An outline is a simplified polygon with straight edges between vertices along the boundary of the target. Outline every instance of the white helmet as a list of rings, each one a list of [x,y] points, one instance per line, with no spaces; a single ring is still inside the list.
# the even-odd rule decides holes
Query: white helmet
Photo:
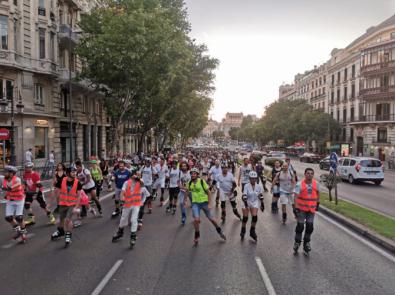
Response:
[[[25,164],[25,168],[30,168],[30,169],[34,168],[34,163],[30,162],[28,162]]]
[[[16,172],[17,174],[18,169],[14,166],[8,165],[7,164],[4,168],[5,171],[10,172],[15,174]]]
[[[255,171],[251,171],[249,174],[249,178],[257,178],[258,176],[256,172]]]
[[[193,173],[195,173],[199,174],[200,172],[199,173],[199,169],[196,168],[192,168],[190,171],[191,175]]]

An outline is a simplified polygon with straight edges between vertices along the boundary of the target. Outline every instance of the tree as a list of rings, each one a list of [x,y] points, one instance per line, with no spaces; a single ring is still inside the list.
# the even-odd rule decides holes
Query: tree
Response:
[[[178,133],[184,134],[196,132],[185,131],[184,125],[188,122],[197,120],[191,128],[204,128],[202,121],[206,120],[211,103],[208,97],[213,88],[214,71],[219,61],[208,56],[205,45],[198,45],[188,36],[190,25],[186,18],[187,14],[182,0],[106,0],[104,5],[96,8],[88,15],[83,16],[80,25],[84,33],[76,51],[85,64],[81,77],[89,80],[94,87],[104,90],[106,107],[111,118],[112,133],[114,145],[119,151],[119,136],[120,126],[127,121],[137,123],[140,140],[153,129],[158,133],[171,137]],[[185,119],[181,127],[174,122],[186,105],[193,105],[201,110],[201,114]],[[173,129],[177,125],[178,130]]]
[[[224,138],[225,136],[224,132],[220,130],[217,130],[213,132],[212,137],[216,140],[218,140]]]

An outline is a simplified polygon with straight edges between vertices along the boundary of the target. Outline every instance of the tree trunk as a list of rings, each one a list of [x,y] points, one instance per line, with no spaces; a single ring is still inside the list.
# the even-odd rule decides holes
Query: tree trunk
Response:
[[[140,134],[139,137],[138,152],[139,155],[141,152],[145,152],[143,150],[144,146],[145,132],[144,132]]]
[[[160,151],[163,150],[164,147],[167,140],[167,133],[165,133],[163,137],[163,139],[161,143],[160,144],[159,149]]]

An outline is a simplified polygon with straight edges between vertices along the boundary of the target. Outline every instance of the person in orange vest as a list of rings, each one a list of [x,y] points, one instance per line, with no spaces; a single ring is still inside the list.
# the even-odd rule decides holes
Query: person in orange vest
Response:
[[[295,231],[295,242],[293,248],[296,255],[301,244],[302,240],[303,231],[305,231],[303,239],[303,251],[307,254],[311,251],[310,240],[314,227],[314,218],[315,214],[319,207],[319,195],[320,189],[319,184],[314,178],[314,170],[311,168],[306,168],[304,174],[305,178],[296,184],[294,191],[295,193],[295,210],[297,217],[297,225]],[[304,226],[306,223],[306,227]]]
[[[141,175],[138,171],[137,173],[124,183],[122,188],[121,195],[121,200],[123,204],[122,214],[117,232],[113,236],[112,241],[115,242],[123,237],[124,229],[128,224],[130,219],[131,228],[130,243],[130,248],[134,247],[137,237],[138,221],[138,217],[140,209],[144,202],[146,198],[150,196],[150,194],[144,186],[144,182],[140,179]]]
[[[72,216],[75,208],[79,206],[80,199],[80,195],[82,188],[82,184],[77,180],[76,175],[77,171],[75,167],[71,166],[65,170],[67,176],[62,179],[61,187],[59,191],[58,200],[58,210],[60,222],[57,230],[51,236],[51,240],[56,240],[61,237],[65,235],[65,247],[68,247],[71,242],[71,232],[73,228]]]
[[[23,243],[27,241],[27,233],[23,216],[25,197],[24,189],[20,178],[16,176],[17,168],[13,166],[5,166],[4,170],[5,170],[3,183],[2,184],[2,188],[5,192],[6,203],[6,207],[5,220],[10,223],[12,227],[15,232],[13,239],[18,240]]]

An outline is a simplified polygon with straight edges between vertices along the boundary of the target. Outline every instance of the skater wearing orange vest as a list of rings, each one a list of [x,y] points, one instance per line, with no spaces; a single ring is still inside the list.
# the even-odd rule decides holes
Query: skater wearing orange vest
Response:
[[[305,178],[299,182],[297,184],[295,188],[295,209],[297,216],[297,225],[295,231],[295,241],[293,249],[296,254],[301,244],[303,231],[305,230],[303,241],[303,251],[307,254],[311,251],[310,238],[314,228],[313,226],[315,213],[319,207],[319,193],[320,189],[319,184],[314,178],[314,170],[311,168],[306,168],[304,174]],[[306,223],[306,229],[303,227]]]
[[[58,199],[58,209],[60,222],[57,230],[51,235],[51,239],[55,240],[62,236],[65,236],[65,248],[71,243],[71,232],[73,228],[72,216],[75,208],[79,206],[80,199],[80,195],[82,188],[82,184],[77,180],[76,175],[77,171],[75,167],[70,167],[66,169],[67,177],[63,178],[60,189]]]
[[[123,237],[124,228],[128,225],[130,217],[131,229],[130,244],[130,248],[133,248],[137,238],[138,220],[139,211],[145,200],[150,194],[144,186],[143,182],[140,178],[141,174],[137,173],[124,183],[121,193],[121,201],[123,202],[123,206],[122,213],[118,230],[114,235],[112,241],[115,242]]]

